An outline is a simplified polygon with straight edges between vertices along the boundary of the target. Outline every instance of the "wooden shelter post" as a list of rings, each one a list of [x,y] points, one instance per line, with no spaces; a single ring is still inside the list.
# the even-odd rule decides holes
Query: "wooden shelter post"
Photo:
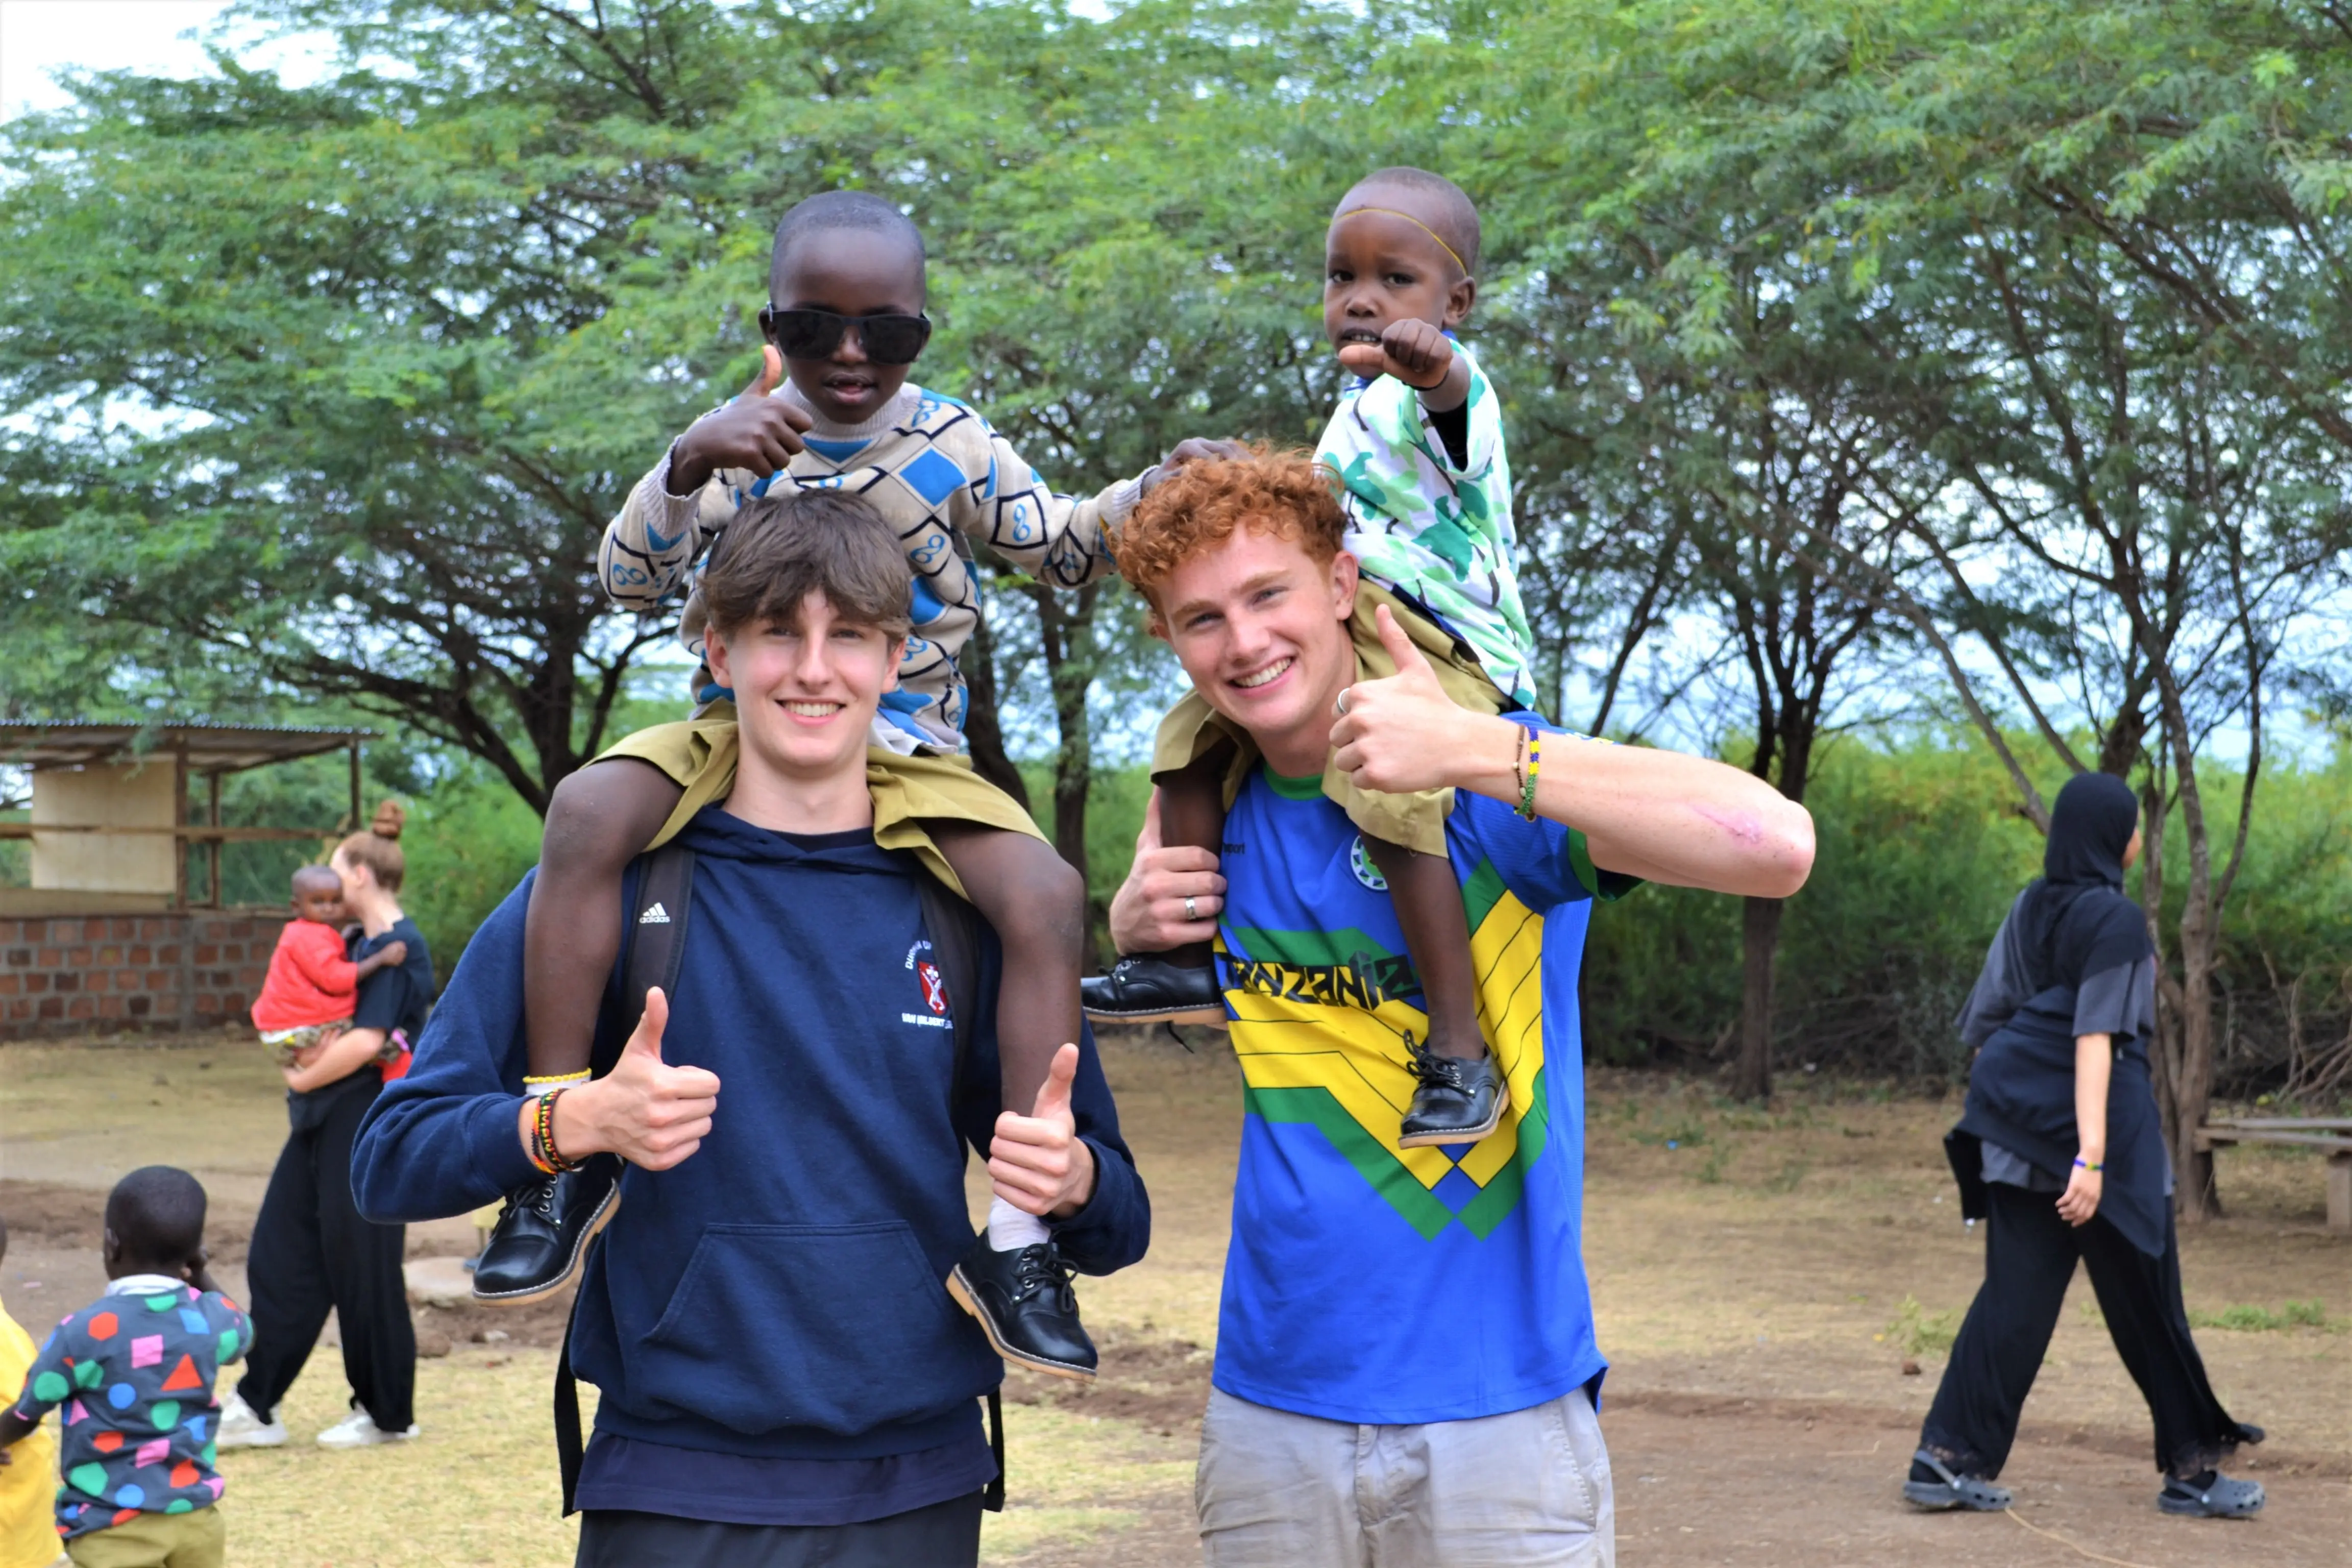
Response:
[[[223,855],[222,840],[215,835],[208,842],[208,906],[216,909],[224,907],[222,858]],[[216,829],[222,825],[222,775],[217,769],[207,774],[208,789],[208,825]]]
[[[189,773],[187,748],[183,742],[174,750],[173,819],[175,829],[184,829],[188,823],[188,794]],[[188,907],[188,847],[184,834],[175,832],[173,847],[175,875],[174,908],[183,909]]]

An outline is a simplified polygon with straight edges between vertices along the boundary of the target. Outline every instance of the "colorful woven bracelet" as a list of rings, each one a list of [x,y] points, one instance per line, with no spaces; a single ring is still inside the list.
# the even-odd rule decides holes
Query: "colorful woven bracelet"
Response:
[[[583,1068],[571,1073],[540,1076],[526,1075],[522,1080],[527,1089],[556,1086],[564,1086],[589,1081],[593,1075],[590,1069]]]
[[[2104,1172],[2104,1163],[2089,1163],[2078,1156],[2073,1162],[2075,1168],[2085,1170],[2095,1173]]]
[[[539,1118],[541,1108],[536,1102],[540,1097],[532,1097],[531,1110],[528,1131],[523,1140],[524,1152],[534,1167],[543,1175],[552,1175],[558,1173],[554,1166],[549,1163],[541,1148],[542,1142]]]
[[[568,1086],[547,1090],[540,1096],[535,1121],[535,1135],[539,1147],[537,1152],[544,1168],[552,1173],[578,1169],[580,1162],[567,1160],[558,1149],[553,1129],[554,1105],[568,1089]]]
[[[1528,732],[1526,773],[1521,786],[1518,814],[1530,823],[1536,819],[1535,801],[1540,765],[1541,732],[1531,729]]]

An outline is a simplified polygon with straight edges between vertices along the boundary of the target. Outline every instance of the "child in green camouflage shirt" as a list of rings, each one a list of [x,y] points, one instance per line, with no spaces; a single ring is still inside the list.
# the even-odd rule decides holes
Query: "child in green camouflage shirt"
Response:
[[[1417,168],[1378,170],[1343,196],[1327,233],[1325,330],[1342,364],[1354,374],[1319,441],[1317,458],[1332,475],[1349,521],[1345,548],[1360,561],[1363,578],[1351,626],[1363,680],[1396,673],[1374,621],[1381,604],[1425,653],[1454,701],[1489,713],[1532,707],[1532,637],[1516,580],[1510,481],[1496,393],[1453,332],[1475,304],[1480,228],[1476,208],[1453,182]],[[1392,897],[1422,990],[1429,1038],[1412,1042],[1420,1084],[1400,1134],[1400,1147],[1475,1142],[1496,1128],[1503,1089],[1477,1026],[1475,979],[1460,888],[1445,854],[1444,826],[1452,792],[1399,796],[1362,790],[1328,766],[1322,786],[1363,832],[1364,848]],[[1253,747],[1193,692],[1163,721],[1153,763],[1165,843],[1219,850],[1231,793],[1256,761]],[[1106,1021],[1223,1021],[1223,1008],[1208,940],[1157,956],[1124,956],[1110,975],[1086,983],[1088,1015]]]

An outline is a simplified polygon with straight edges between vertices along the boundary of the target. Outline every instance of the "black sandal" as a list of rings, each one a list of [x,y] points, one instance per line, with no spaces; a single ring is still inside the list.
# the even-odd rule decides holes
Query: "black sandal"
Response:
[[[1977,1478],[1956,1474],[1924,1448],[1914,1455],[1914,1462],[1930,1468],[1941,1479],[1934,1482],[1906,1479],[1902,1491],[1906,1500],[1923,1510],[1944,1511],[1962,1509],[1979,1511],[2001,1511],[2011,1507],[2012,1493]]]

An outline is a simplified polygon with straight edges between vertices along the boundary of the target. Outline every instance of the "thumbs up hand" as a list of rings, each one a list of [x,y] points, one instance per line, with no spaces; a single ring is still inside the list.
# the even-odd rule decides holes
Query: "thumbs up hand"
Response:
[[[669,1170],[694,1153],[711,1128],[720,1082],[715,1074],[700,1068],[670,1066],[663,1060],[663,1037],[669,1013],[665,994],[657,987],[648,989],[644,1014],[609,1075],[564,1092],[555,1104],[555,1142],[569,1160],[608,1151],[644,1169]],[[523,1108],[525,1145],[534,1102],[526,1100]]]
[[[1027,1117],[1006,1110],[998,1119],[988,1161],[995,1194],[1023,1211],[1044,1217],[1064,1217],[1077,1211],[1092,1196],[1096,1173],[1091,1147],[1076,1135],[1070,1097],[1080,1055],[1075,1043],[1060,1046]]]
[[[803,447],[802,434],[813,425],[813,416],[797,404],[772,395],[783,380],[783,364],[777,348],[763,344],[761,368],[733,401],[700,419],[680,437],[673,452],[668,490],[674,496],[693,495],[719,468],[741,468],[763,477],[782,470]]]
[[[1517,737],[1510,721],[1460,708],[1446,695],[1426,657],[1398,625],[1387,605],[1376,610],[1377,633],[1398,668],[1394,676],[1357,683],[1344,689],[1330,736],[1336,766],[1364,788],[1398,794],[1466,785],[1478,764],[1500,750],[1502,773],[1507,777]]]

